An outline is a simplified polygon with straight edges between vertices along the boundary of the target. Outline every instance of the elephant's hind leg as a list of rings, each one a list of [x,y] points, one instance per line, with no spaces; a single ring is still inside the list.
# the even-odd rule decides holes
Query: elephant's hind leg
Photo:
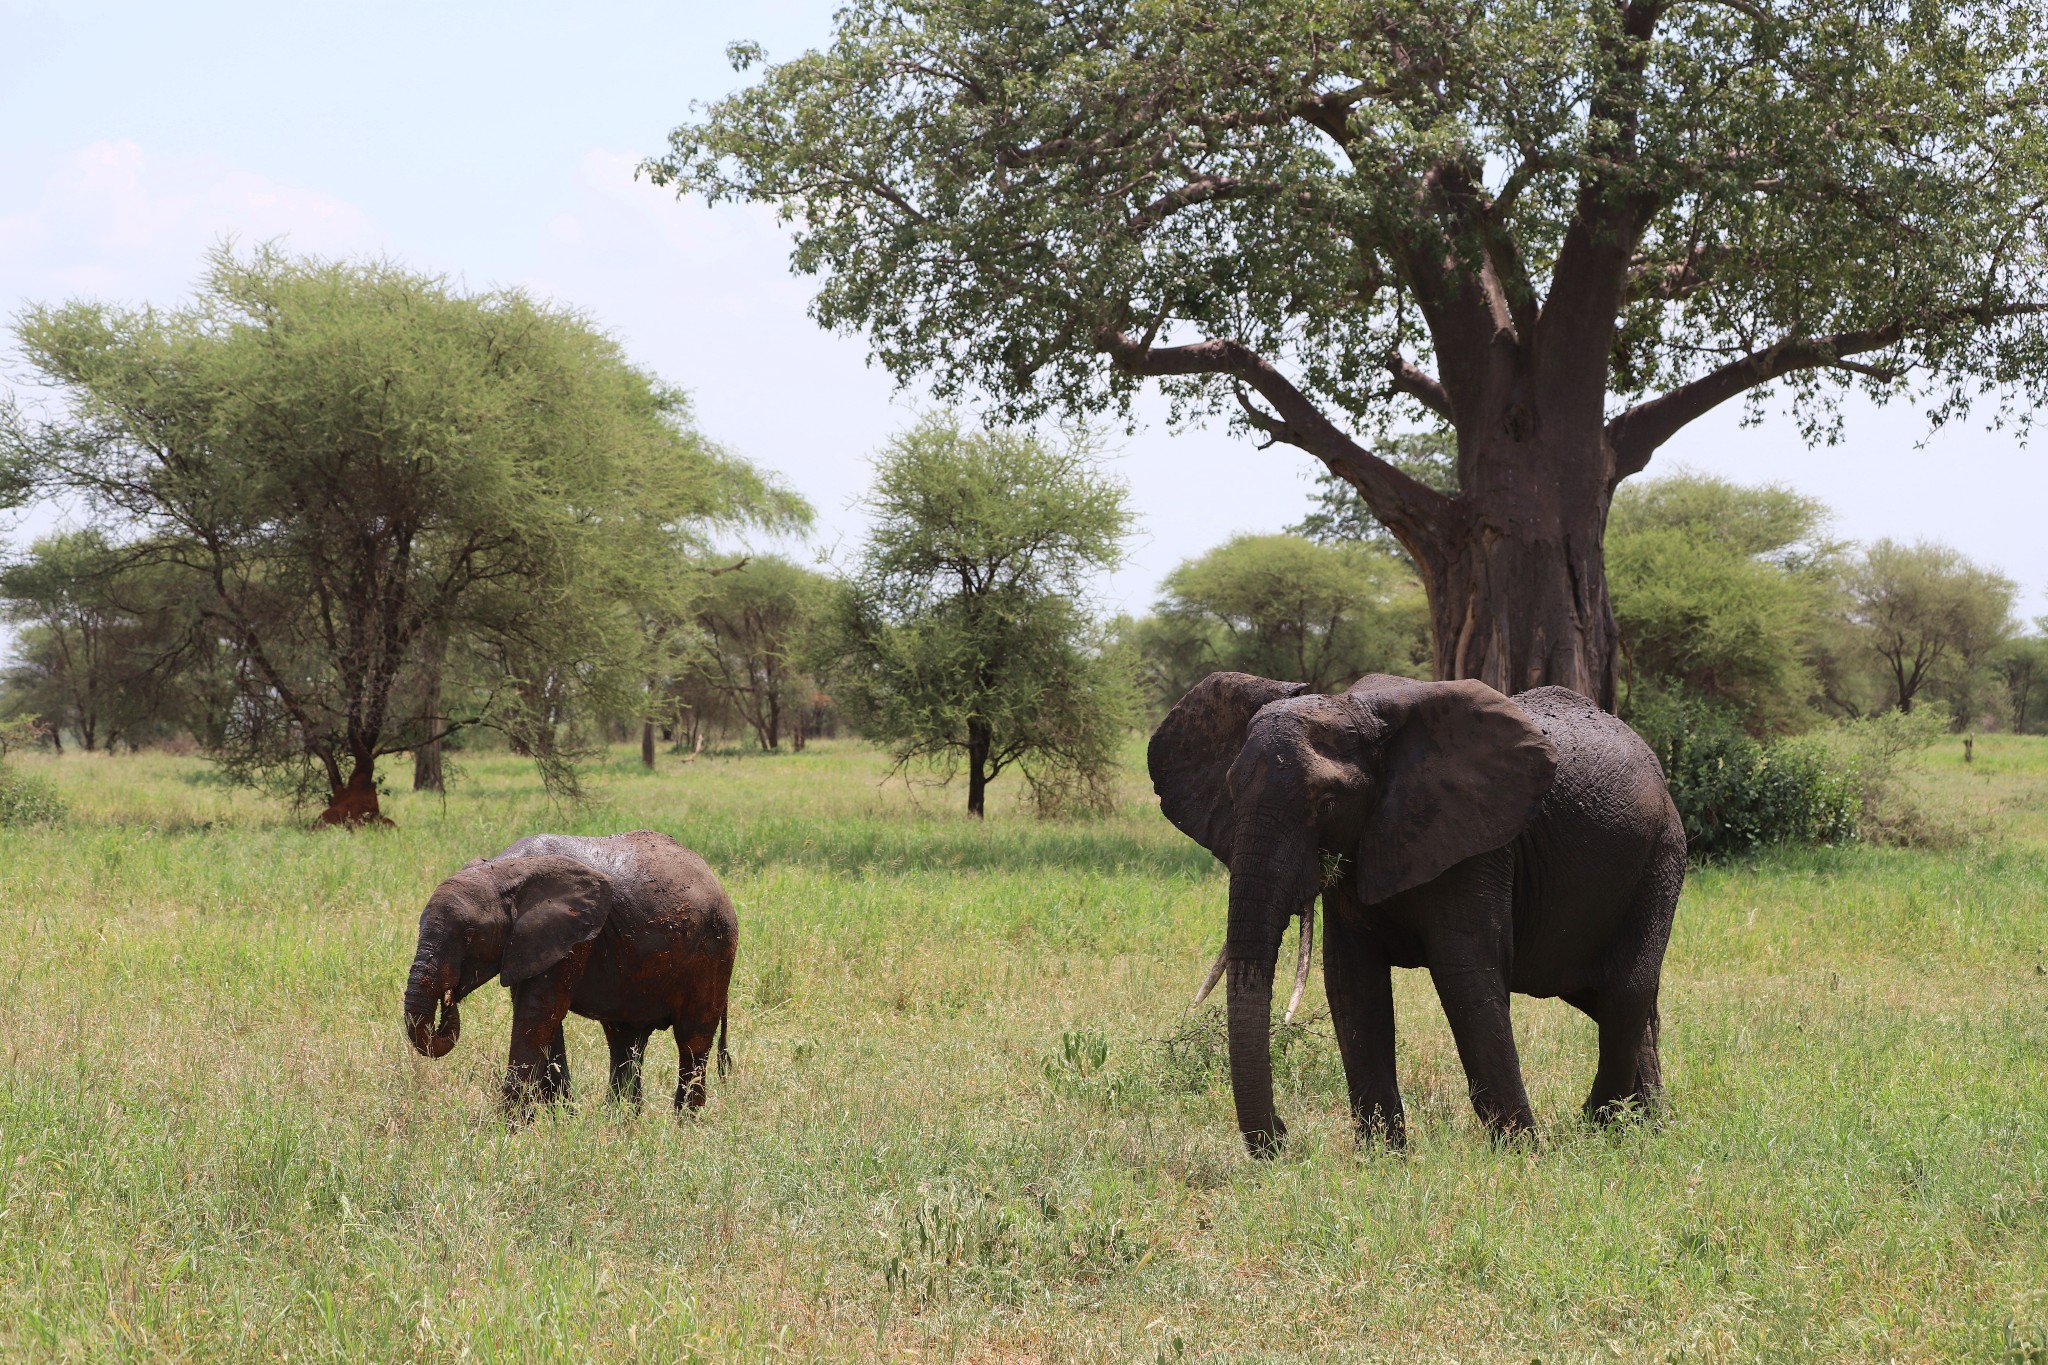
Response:
[[[604,1028],[610,1052],[610,1084],[612,1097],[616,1100],[626,1100],[637,1108],[642,1103],[642,1074],[646,1044],[653,1031],[651,1027],[605,1022]]]
[[[716,1021],[709,1027],[700,1029],[693,1025],[676,1025],[676,1033],[680,1056],[678,1085],[674,1105],[678,1111],[700,1109],[706,1101],[706,1070],[715,1047]]]
[[[1659,1033],[1658,999],[1662,965],[1684,876],[1686,852],[1682,832],[1673,830],[1649,861],[1636,888],[1611,967],[1611,980],[1592,993],[1592,1007],[1581,1004],[1597,1020],[1600,1036],[1598,1069],[1584,1108],[1587,1116],[1601,1122],[1616,1117],[1628,1103],[1653,1113],[1663,1102]]]

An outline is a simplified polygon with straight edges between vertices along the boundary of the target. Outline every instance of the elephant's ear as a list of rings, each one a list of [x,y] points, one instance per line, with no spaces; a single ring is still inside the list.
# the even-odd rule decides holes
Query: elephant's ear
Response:
[[[497,860],[494,864],[512,918],[499,977],[508,988],[552,968],[578,946],[598,936],[608,917],[611,899],[610,883],[600,872],[572,859],[550,854]]]
[[[1375,674],[1361,680],[1346,694],[1386,725],[1376,785],[1356,861],[1358,888],[1363,904],[1373,904],[1432,879],[1462,860],[1508,843],[1529,823],[1549,787],[1558,762],[1556,750],[1526,711],[1492,688],[1473,680],[1433,684]]]
[[[1148,750],[1148,767],[1164,814],[1171,823],[1227,864],[1232,841],[1233,815],[1226,777],[1245,741],[1249,725],[1259,709],[1274,701],[1299,696],[1308,689],[1305,683],[1276,681],[1238,672],[1212,673],[1190,689],[1153,733]]]

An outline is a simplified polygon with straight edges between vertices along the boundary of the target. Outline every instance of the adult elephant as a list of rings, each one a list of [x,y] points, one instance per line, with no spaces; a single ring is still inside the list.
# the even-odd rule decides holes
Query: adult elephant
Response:
[[[737,924],[731,900],[702,858],[660,832],[638,831],[603,838],[540,834],[516,841],[493,858],[474,860],[435,888],[421,917],[417,952],[405,993],[405,1027],[413,1047],[435,1059],[452,1049],[460,1033],[459,1000],[496,976],[512,994],[512,1034],[503,1098],[514,1118],[529,1112],[534,1099],[565,1099],[570,1085],[562,1022],[570,1011],[602,1022],[609,1045],[613,1094],[640,1101],[640,1067],[646,1043],[655,1030],[674,1029],[681,1057],[675,1107],[697,1109],[705,1099],[704,1073],[715,1039],[721,1071],[726,1066],[725,1027],[729,984],[737,949]]]
[[[1428,967],[1449,1020],[1477,1114],[1498,1138],[1534,1127],[1510,1025],[1509,992],[1565,999],[1598,1022],[1600,1059],[1585,1111],[1604,1120],[1630,1100],[1653,1105],[1660,1093],[1657,1001],[1660,970],[1685,869],[1685,836],[1654,753],[1623,723],[1566,688],[1539,688],[1511,699],[1476,681],[1433,683],[1373,674],[1338,696],[1305,695],[1305,685],[1228,672],[1209,675],[1178,703],[1151,738],[1148,765],[1166,817],[1230,868],[1227,937],[1203,994],[1227,973],[1229,1050],[1236,1119],[1253,1156],[1275,1153],[1286,1131],[1273,1106],[1269,1014],[1278,943],[1291,916],[1304,918],[1295,1001],[1306,978],[1316,896],[1324,897],[1326,991],[1359,1133],[1403,1141],[1390,967]]]

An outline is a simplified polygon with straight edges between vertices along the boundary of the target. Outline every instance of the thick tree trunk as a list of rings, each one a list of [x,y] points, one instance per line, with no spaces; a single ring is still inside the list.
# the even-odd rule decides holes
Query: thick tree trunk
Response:
[[[968,754],[969,776],[968,811],[977,818],[985,817],[986,766],[992,745],[992,734],[987,721],[975,717],[968,722]]]
[[[1611,711],[1616,705],[1617,632],[1607,588],[1603,541],[1611,495],[1611,459],[1596,434],[1579,443],[1549,443],[1492,435],[1493,444],[1464,459],[1466,490],[1457,497],[1457,515],[1438,543],[1415,546],[1431,609],[1434,671],[1440,680],[1477,679],[1509,695],[1547,684],[1571,688]]]
[[[651,720],[643,720],[641,736],[641,760],[645,769],[652,771],[655,767],[655,723]]]
[[[413,752],[414,765],[413,786],[414,791],[442,792],[446,789],[443,763],[443,740],[437,736],[415,748]],[[438,729],[442,719],[437,715],[431,715],[427,721]]]
[[[374,757],[365,755],[357,758],[347,781],[331,790],[330,803],[318,819],[320,824],[354,829],[367,825],[388,826],[392,823],[381,814],[374,776]]]

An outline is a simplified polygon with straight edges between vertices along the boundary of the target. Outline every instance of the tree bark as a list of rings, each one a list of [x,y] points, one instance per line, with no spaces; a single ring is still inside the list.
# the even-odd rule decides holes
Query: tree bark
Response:
[[[426,695],[423,699],[424,721],[433,737],[413,750],[414,765],[413,786],[414,791],[444,792],[445,788],[442,735],[445,725],[440,706],[441,679],[440,672],[442,651],[438,638],[427,661]]]
[[[652,772],[655,767],[655,723],[650,719],[643,721],[641,736],[641,760],[645,769]]]
[[[977,717],[968,721],[968,752],[969,774],[968,811],[976,818],[985,818],[985,794],[987,782],[987,764],[992,745],[992,733],[987,721]]]
[[[347,781],[332,788],[329,804],[319,818],[319,824],[353,829],[368,825],[389,826],[392,822],[381,815],[374,775],[374,755],[358,755]]]
[[[1507,440],[1469,459],[1469,491],[1456,498],[1458,523],[1452,533],[1414,548],[1431,607],[1434,673],[1440,680],[1477,679],[1507,695],[1546,685],[1566,686],[1611,711],[1616,704],[1617,633],[1607,583],[1602,542],[1611,498],[1611,458],[1596,435],[1571,444]]]

